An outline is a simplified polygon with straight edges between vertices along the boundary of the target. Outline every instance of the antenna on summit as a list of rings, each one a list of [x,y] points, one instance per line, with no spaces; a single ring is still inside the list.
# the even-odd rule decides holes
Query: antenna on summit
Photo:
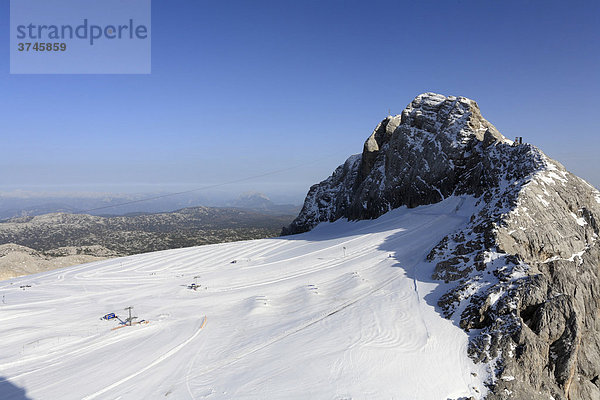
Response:
[[[388,109],[388,116],[391,116],[391,109]]]

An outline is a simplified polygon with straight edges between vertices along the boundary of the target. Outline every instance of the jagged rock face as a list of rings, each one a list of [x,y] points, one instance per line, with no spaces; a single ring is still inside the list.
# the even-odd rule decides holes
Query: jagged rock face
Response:
[[[600,399],[600,247],[598,240],[600,225],[600,193],[584,181],[571,174],[532,145],[514,145],[481,116],[476,103],[472,100],[427,93],[417,97],[399,116],[389,117],[382,121],[365,143],[362,154],[351,157],[326,180],[311,187],[300,215],[283,233],[295,233],[309,230],[321,221],[332,221],[339,218],[360,219],[376,218],[391,209],[404,205],[411,207],[438,202],[449,196],[468,195],[478,198],[478,206],[468,225],[443,239],[429,254],[428,259],[436,265],[433,278],[455,283],[438,303],[441,312],[471,334],[469,353],[475,361],[488,363],[493,373],[489,383],[489,399]]]
[[[518,146],[532,148],[530,156],[539,155],[540,167],[522,180],[506,182],[481,196],[481,210],[473,216],[468,226],[442,240],[427,257],[436,264],[434,279],[456,282],[456,286],[442,297],[439,305],[444,315],[455,320],[465,330],[475,332],[468,351],[475,360],[492,364],[498,379],[490,384],[492,391],[489,399],[525,398],[534,399],[600,399],[600,349],[600,253],[598,243],[598,219],[600,215],[600,193],[531,146]]]
[[[352,156],[325,181],[311,187],[300,215],[284,233],[289,234],[307,231],[322,221],[332,221],[342,217],[353,219],[375,218],[392,209],[404,205],[411,207],[438,202],[453,194],[472,194],[479,195],[487,188],[497,184],[496,177],[492,172],[496,167],[488,156],[487,148],[497,143],[509,143],[491,124],[482,117],[475,102],[462,97],[449,97],[428,93],[417,97],[400,115],[384,119],[365,143],[362,155]]]

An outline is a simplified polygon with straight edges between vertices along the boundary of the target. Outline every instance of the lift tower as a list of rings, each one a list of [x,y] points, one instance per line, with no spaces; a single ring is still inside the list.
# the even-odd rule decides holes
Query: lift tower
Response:
[[[132,324],[133,319],[137,319],[137,317],[132,317],[131,312],[131,311],[133,308],[133,306],[130,306],[124,309],[125,310],[129,312],[129,316],[128,317],[125,321],[125,324],[131,326]]]

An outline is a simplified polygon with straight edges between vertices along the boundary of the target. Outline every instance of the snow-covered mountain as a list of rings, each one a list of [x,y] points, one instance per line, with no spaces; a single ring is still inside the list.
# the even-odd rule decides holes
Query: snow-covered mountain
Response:
[[[10,399],[307,399],[596,399],[600,397],[600,284],[598,236],[600,213],[600,193],[530,144],[511,143],[484,119],[473,100],[428,93],[418,96],[401,115],[386,118],[366,141],[362,154],[350,157],[331,177],[310,189],[300,215],[285,231],[290,236],[141,254],[0,282],[0,397]],[[130,305],[141,323],[123,327],[100,317],[113,312],[124,318]]]
[[[450,283],[450,287],[438,302],[441,313],[471,334],[469,353],[474,360],[494,366],[495,377],[489,398],[549,399],[600,399],[600,256],[598,242],[600,214],[600,193],[586,182],[570,173],[531,144],[514,143],[503,136],[482,116],[476,103],[470,99],[426,93],[417,97],[401,114],[382,121],[365,143],[362,154],[352,156],[326,180],[311,187],[300,215],[283,233],[305,232],[323,221],[335,221],[341,218],[356,220],[374,218],[400,206],[414,207],[444,201],[461,196],[477,199],[467,225],[444,237],[428,255],[428,260],[436,266],[432,278]]]

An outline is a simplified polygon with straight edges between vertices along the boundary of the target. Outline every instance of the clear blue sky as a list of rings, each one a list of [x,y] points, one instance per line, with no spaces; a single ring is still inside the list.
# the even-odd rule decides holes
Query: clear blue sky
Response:
[[[0,190],[41,188],[50,189],[138,191],[142,188],[180,190],[309,163],[301,168],[251,182],[248,186],[271,193],[282,192],[302,197],[310,185],[328,176],[347,156],[361,151],[363,142],[389,109],[398,114],[419,93],[429,91],[477,99],[483,114],[508,137],[522,136],[596,186],[600,186],[598,109],[600,105],[600,2],[594,1],[340,1],[238,1],[154,0],[152,14],[152,75],[9,75],[8,44],[9,1],[0,2],[1,40],[5,47],[0,73],[0,130],[2,145]]]

